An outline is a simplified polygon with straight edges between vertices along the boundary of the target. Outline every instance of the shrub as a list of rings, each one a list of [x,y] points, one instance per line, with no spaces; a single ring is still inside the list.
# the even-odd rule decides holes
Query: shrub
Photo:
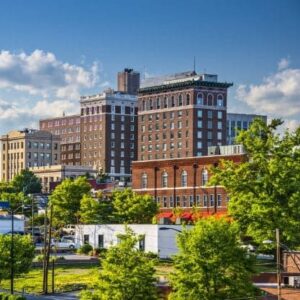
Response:
[[[85,255],[89,254],[90,251],[94,249],[93,248],[90,244],[85,244],[83,245],[79,248],[77,252],[80,254],[87,254]]]
[[[26,300],[26,298],[20,295],[13,295],[5,293],[0,293],[0,300]]]

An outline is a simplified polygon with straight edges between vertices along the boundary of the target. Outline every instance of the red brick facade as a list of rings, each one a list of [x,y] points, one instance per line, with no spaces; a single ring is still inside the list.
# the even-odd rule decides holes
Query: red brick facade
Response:
[[[228,197],[223,187],[219,186],[215,186],[207,187],[206,183],[210,176],[210,168],[219,163],[221,159],[231,160],[237,163],[242,162],[244,155],[228,155],[226,156],[217,156],[195,157],[176,159],[157,160],[147,161],[139,161],[133,162],[132,169],[132,186],[135,192],[152,195],[159,204],[162,212],[171,212],[175,207],[179,207],[187,212],[196,210],[203,214],[208,214],[223,213],[227,211],[227,207]]]

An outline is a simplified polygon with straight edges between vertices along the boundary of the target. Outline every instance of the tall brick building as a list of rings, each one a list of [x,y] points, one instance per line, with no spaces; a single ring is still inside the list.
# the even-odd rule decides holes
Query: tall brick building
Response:
[[[80,153],[81,149],[80,136],[80,115],[71,115],[67,116],[63,115],[64,116],[60,117],[45,119],[39,121],[39,126],[41,130],[45,130],[50,132],[55,135],[60,136],[61,140],[61,155],[60,159],[62,165],[80,165],[81,161]]]
[[[146,160],[176,158],[207,155],[207,148],[210,146],[226,144],[226,124],[227,102],[227,89],[233,84],[224,82],[218,82],[217,75],[210,75],[208,74],[198,75],[194,72],[186,72],[163,78],[157,79],[147,82],[139,89],[138,98],[138,160],[142,161]]]
[[[137,136],[137,96],[126,94],[109,89],[102,93],[97,95],[81,97],[80,103],[81,107],[81,164],[87,166],[91,166],[106,173],[114,179],[121,180],[129,180],[131,173],[131,161],[136,160],[137,154],[136,144]]]

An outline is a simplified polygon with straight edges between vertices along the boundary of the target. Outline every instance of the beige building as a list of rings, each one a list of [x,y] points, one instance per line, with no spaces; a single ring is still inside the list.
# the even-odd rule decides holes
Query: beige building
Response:
[[[50,192],[50,183],[55,182],[59,182],[67,178],[75,178],[79,176],[83,176],[87,174],[94,176],[98,173],[92,167],[84,166],[62,165],[52,165],[50,166],[43,166],[33,167],[28,170],[32,171],[41,181],[42,187],[43,192],[47,193]]]
[[[41,166],[60,164],[60,138],[46,131],[42,131],[30,129],[26,129],[21,131],[12,131],[5,135],[2,135],[0,139],[0,180],[7,181],[12,180],[14,176],[26,168]]]

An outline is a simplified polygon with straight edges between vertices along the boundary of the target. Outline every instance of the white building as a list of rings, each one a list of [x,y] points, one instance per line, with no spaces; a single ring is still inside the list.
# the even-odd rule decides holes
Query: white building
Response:
[[[12,224],[12,220],[11,215],[0,215],[0,234],[4,234],[10,232],[11,232]],[[20,231],[24,232],[24,222],[25,224],[24,216],[22,215],[15,215],[14,218],[14,232]]]
[[[181,225],[163,225],[141,224],[128,225],[137,235],[144,235],[144,237],[137,246],[141,250],[158,254],[159,258],[169,258],[178,252],[178,248],[176,244],[176,235],[183,230]],[[125,225],[119,224],[105,224],[101,225],[77,225],[76,227],[75,240],[78,247],[87,242],[95,248],[108,248],[118,244],[119,240],[117,235],[125,233]],[[189,229],[191,226],[187,226]]]

